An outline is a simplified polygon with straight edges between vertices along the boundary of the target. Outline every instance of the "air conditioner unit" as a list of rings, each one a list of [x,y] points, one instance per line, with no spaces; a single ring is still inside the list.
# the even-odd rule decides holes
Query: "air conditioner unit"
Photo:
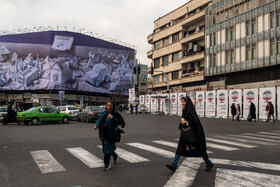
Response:
[[[197,44],[194,44],[193,47],[193,52],[200,52],[201,50],[201,46]]]

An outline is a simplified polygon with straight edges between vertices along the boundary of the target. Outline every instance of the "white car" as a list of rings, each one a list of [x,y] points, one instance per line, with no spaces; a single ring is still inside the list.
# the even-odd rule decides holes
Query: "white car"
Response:
[[[7,107],[0,107],[0,121],[4,120],[3,119],[3,114],[7,114]]]
[[[77,117],[79,110],[76,106],[72,105],[67,105],[65,106],[61,106],[59,110],[61,113],[66,113],[71,114],[72,118],[73,119],[77,119]]]

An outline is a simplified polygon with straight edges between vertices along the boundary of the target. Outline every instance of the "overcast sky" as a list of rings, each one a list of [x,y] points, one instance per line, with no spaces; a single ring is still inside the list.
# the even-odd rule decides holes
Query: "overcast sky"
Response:
[[[56,29],[58,25],[60,30],[65,30],[65,25],[70,32],[75,28],[76,33],[80,29],[86,29],[82,32],[87,32],[91,31],[102,36],[102,35],[138,46],[136,58],[138,58],[141,63],[150,65],[151,60],[147,58],[147,51],[151,50],[151,45],[147,43],[147,36],[153,32],[153,24],[156,19],[164,15],[186,3],[188,0],[0,0],[0,15],[1,19],[0,26],[0,31],[30,28],[42,26],[42,27],[46,27],[50,26]]]

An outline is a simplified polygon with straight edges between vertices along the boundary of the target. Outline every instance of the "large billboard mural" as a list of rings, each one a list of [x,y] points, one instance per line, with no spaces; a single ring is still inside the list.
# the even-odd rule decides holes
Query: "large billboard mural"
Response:
[[[79,38],[54,35],[49,35],[51,41],[47,44],[37,43],[27,43],[32,42],[32,35],[28,35],[31,39],[25,43],[14,41],[12,37],[7,41],[0,38],[0,90],[69,90],[91,92],[100,93],[128,95],[128,89],[132,87],[133,81],[134,50],[129,48],[125,49],[124,47],[118,49],[116,44],[110,43],[114,47],[110,48],[109,42],[100,40],[98,47],[93,47],[90,42],[87,46],[87,41],[83,41],[85,45],[80,44],[84,36],[79,34]],[[101,46],[104,41],[104,47]]]

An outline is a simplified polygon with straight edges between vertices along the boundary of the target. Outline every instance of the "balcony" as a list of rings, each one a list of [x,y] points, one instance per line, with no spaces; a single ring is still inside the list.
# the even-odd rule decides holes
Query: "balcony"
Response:
[[[204,51],[202,51],[202,52],[194,54],[189,56],[184,56],[186,57],[181,58],[180,63],[183,64],[190,62],[196,61],[200,61],[204,59]]]
[[[151,59],[152,59],[153,54],[153,50],[151,50],[147,52],[147,57]]]
[[[153,40],[154,34],[153,33],[151,34],[147,37],[148,41],[149,44],[153,44]]]
[[[181,45],[182,44],[190,42],[194,40],[196,40],[196,41],[204,39],[204,30],[200,31],[194,33],[190,35],[188,35],[180,40]]]

